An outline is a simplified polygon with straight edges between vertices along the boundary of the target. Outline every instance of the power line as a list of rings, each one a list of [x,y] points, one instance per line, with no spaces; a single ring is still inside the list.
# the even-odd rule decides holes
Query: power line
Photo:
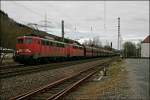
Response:
[[[53,6],[53,9],[55,9],[55,12],[61,16],[62,16],[62,15],[67,17],[68,20],[69,18],[72,22],[73,19],[69,16],[68,16],[64,13],[62,12],[57,8]],[[69,29],[73,31],[74,30],[73,26],[69,28]],[[77,30],[75,25],[75,31],[77,34]],[[66,21],[65,23],[67,23]],[[49,6],[48,5],[48,7],[49,7]],[[68,22],[68,24],[69,24],[69,23]],[[71,25],[70,24],[70,26],[71,26]],[[73,28],[73,29],[72,30],[72,28]]]
[[[14,1],[12,1],[13,3],[20,6],[21,7],[22,7],[27,10],[35,14],[43,17],[44,16],[40,14],[27,7],[26,6],[21,4]]]
[[[36,23],[36,28],[38,26],[38,27],[45,27],[45,31],[47,31],[47,28],[50,27],[47,25],[49,23],[51,24],[52,22],[47,20],[53,20],[54,21],[53,19],[49,19],[49,18],[47,18],[47,14],[45,14],[45,16],[42,15],[43,15],[33,10],[33,9],[30,8],[25,6],[25,5],[22,4],[17,2],[18,2],[12,1],[13,4],[18,5],[19,7],[23,8],[28,11],[36,15],[41,16],[41,17],[44,17],[44,21],[43,22],[44,22],[44,25],[39,25]],[[65,14],[60,12],[58,9],[55,9],[57,13],[59,11],[60,13],[57,14],[63,15]],[[22,22],[25,23],[25,21],[20,21]],[[29,22],[26,22],[27,23],[27,25],[30,25],[28,24]],[[71,19],[69,16],[67,16],[70,19]],[[58,23],[55,21],[55,23]],[[35,23],[34,24],[35,25]],[[61,14],[60,13],[61,13]],[[51,26],[50,26],[51,27]]]
[[[39,16],[43,17],[43,15],[39,13],[38,13],[35,11],[29,8],[24,5],[21,4],[14,1],[12,1],[13,4],[18,5],[22,8],[22,7],[27,10]],[[47,23],[51,23],[52,22],[47,20],[49,19],[50,20],[54,20],[52,19],[47,18],[47,14],[46,16],[46,21]],[[45,21],[45,20],[44,19],[44,21]],[[46,25],[45,24],[45,26],[46,26]]]

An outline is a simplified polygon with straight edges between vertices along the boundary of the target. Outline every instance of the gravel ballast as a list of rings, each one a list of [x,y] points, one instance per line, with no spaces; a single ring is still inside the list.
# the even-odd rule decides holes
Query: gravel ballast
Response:
[[[90,62],[77,65],[68,66],[68,67],[59,68],[51,70],[43,71],[38,72],[25,75],[12,77],[11,78],[1,79],[1,100],[3,100],[8,99],[17,95],[19,95],[23,93],[27,92],[33,89],[35,89],[57,80],[63,78],[76,72],[78,72],[88,67],[91,67],[95,65],[99,65],[102,61],[103,60],[96,60],[98,61],[94,61]]]

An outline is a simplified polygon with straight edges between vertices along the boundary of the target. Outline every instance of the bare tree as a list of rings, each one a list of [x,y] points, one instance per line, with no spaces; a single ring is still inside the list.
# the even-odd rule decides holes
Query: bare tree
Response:
[[[136,45],[134,43],[130,42],[125,42],[123,46],[123,55],[126,57],[135,57],[136,55]]]
[[[140,42],[136,44],[136,55],[137,57],[141,57],[141,42]]]
[[[100,47],[98,48],[102,47],[102,44],[99,38],[100,37],[94,37],[93,39],[93,43],[95,47]]]
[[[85,40],[83,44],[88,46],[92,46],[100,48],[102,47],[102,44],[99,38],[97,37],[92,38],[94,39]]]

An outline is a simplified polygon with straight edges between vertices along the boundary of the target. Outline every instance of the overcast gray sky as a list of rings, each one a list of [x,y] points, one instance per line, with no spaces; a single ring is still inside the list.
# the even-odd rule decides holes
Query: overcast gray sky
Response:
[[[45,16],[47,16],[47,23],[48,27],[47,29],[48,33],[50,33],[56,35],[61,36],[61,20],[63,19],[65,22],[65,37],[78,40],[79,39],[81,40],[80,41],[93,38],[95,37],[99,37],[103,43],[104,44],[105,44],[107,40],[109,42],[113,41],[113,47],[117,49],[117,18],[120,17],[121,19],[121,34],[124,42],[128,40],[132,41],[136,41],[143,40],[149,33],[149,1],[95,1],[19,1],[1,1],[1,10],[8,14],[10,18],[14,19],[16,21],[27,25],[29,23],[36,23],[40,25],[44,25]],[[45,30],[45,28],[41,27],[38,28],[41,30]],[[105,16],[104,13],[104,4],[105,6]],[[107,28],[104,28],[104,22],[105,23],[105,27]],[[91,32],[91,28],[92,26],[92,30]]]

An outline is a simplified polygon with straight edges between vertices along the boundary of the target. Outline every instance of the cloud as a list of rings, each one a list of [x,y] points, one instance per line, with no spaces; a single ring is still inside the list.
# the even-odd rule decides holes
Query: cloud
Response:
[[[20,22],[21,23],[36,23],[42,25],[46,24],[43,22],[39,22],[45,20],[45,13],[47,16],[47,26],[48,24],[47,30],[52,34],[61,36],[61,20],[65,20],[65,33],[66,31],[65,37],[68,37],[73,39],[92,38],[97,37],[97,36],[101,38],[101,40],[105,43],[106,40],[115,42],[113,44],[113,45],[116,49],[117,45],[117,32],[118,34],[117,28],[118,22],[117,18],[119,17],[121,18],[120,26],[121,24],[120,30],[121,34],[125,39],[132,38],[136,38],[140,37],[144,39],[148,34],[149,32],[149,5],[148,1],[105,1],[106,7],[105,5],[106,11],[106,19],[104,22],[104,1],[14,1],[16,2],[10,1],[2,1],[1,4],[1,9],[5,11],[8,15],[16,21]],[[38,28],[44,30],[44,27],[40,27]],[[104,24],[106,25],[106,29],[104,29]],[[91,25],[93,28],[92,32],[91,30]],[[76,26],[76,31],[75,29]]]
[[[147,22],[146,23],[150,21],[146,18],[139,17],[141,18],[134,17],[136,18],[134,18],[131,20],[138,22],[143,23]]]
[[[89,21],[93,21],[91,22],[95,21],[93,22],[98,21],[103,21],[104,20],[103,17],[95,17],[97,18],[94,17],[92,18],[88,18],[84,20]]]

